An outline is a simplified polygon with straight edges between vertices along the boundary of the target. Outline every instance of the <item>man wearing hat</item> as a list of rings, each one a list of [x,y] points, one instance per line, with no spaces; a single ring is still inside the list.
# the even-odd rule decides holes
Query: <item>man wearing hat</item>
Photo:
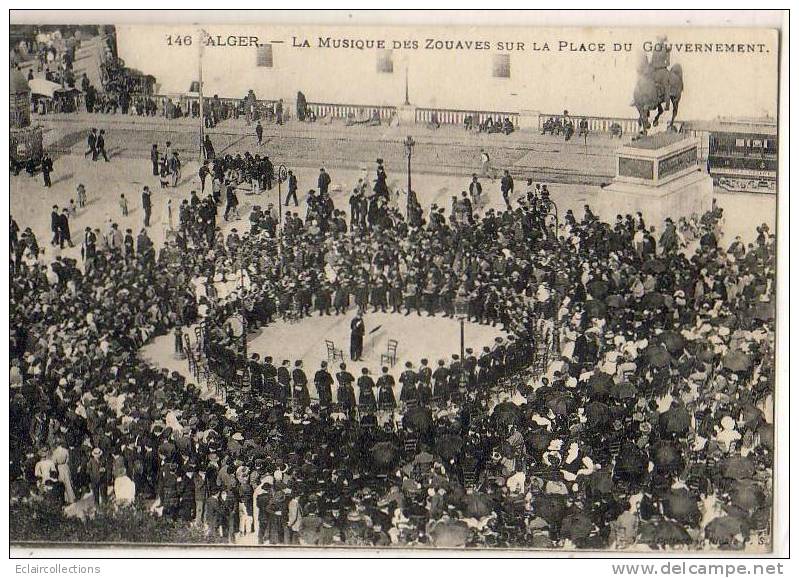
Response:
[[[355,379],[353,375],[347,371],[347,367],[345,363],[341,363],[339,367],[340,371],[336,375],[338,386],[336,394],[336,399],[341,406],[343,411],[347,412],[354,409],[356,405],[356,400],[353,385]]]
[[[360,310],[351,322],[351,329],[350,352],[352,361],[357,361],[361,359],[363,352],[363,341],[365,333],[365,325]]]
[[[382,374],[378,379],[377,383],[378,391],[378,404],[381,409],[392,409],[396,408],[396,401],[393,389],[395,384],[395,379],[388,371],[388,367],[383,366],[382,369]]]
[[[108,474],[105,462],[102,458],[104,453],[99,447],[95,447],[92,451],[86,469],[88,475],[95,504],[98,507],[107,500],[107,496],[106,491],[108,483]]]
[[[327,361],[322,361],[320,368],[314,375],[314,382],[319,399],[320,407],[328,407],[332,402],[332,389],[333,379],[327,368],[328,366]]]
[[[417,390],[416,383],[418,377],[416,371],[413,370],[413,365],[409,360],[405,364],[405,369],[400,376],[399,380],[401,384],[400,401],[407,404],[410,403],[412,404],[418,402],[419,395]]]

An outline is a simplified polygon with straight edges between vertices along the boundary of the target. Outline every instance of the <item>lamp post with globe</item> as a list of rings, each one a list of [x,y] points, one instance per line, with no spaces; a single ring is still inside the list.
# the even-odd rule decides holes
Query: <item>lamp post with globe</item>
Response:
[[[461,372],[459,383],[461,388],[465,388],[467,382],[465,364],[465,321],[468,314],[468,308],[469,302],[468,295],[463,284],[458,289],[454,302],[455,313],[458,317],[460,326],[460,350]]]
[[[407,157],[407,180],[406,215],[406,219],[408,219],[410,214],[410,203],[412,187],[411,172],[411,164],[413,149],[416,143],[412,137],[409,134],[404,141],[405,152]]]

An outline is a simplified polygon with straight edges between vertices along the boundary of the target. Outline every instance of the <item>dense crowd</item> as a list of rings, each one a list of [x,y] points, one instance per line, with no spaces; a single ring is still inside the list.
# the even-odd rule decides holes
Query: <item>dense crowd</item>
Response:
[[[251,211],[248,231],[222,233],[217,225],[220,204],[253,177],[254,158],[224,158],[208,166],[212,191],[184,202],[168,242],[158,252],[119,248],[100,233],[83,265],[63,257],[44,263],[33,233],[12,225],[11,310],[11,469],[16,497],[64,504],[73,515],[89,493],[96,504],[146,503],[156,515],[180,519],[232,540],[255,533],[260,543],[375,546],[398,545],[615,548],[713,545],[736,549],[769,529],[771,497],[775,242],[764,224],[753,244],[723,243],[723,211],[716,207],[694,222],[666,223],[658,239],[639,213],[603,223],[586,207],[582,219],[568,211],[554,235],[551,200],[531,189],[507,211],[480,211],[465,192],[449,209],[433,206],[426,215],[412,196],[405,212],[385,185],[385,169],[357,184],[350,197],[350,218],[330,200],[328,176],[306,199],[306,216],[288,211],[280,228],[272,206]],[[378,381],[322,364],[313,377],[314,396],[301,362],[244,355],[229,320],[243,313],[248,331],[282,317],[388,309],[404,314],[453,315],[458,306],[475,322],[500,324],[509,338],[463,360],[401,360],[400,395],[394,397],[394,368],[380,368]],[[217,364],[216,370],[247,375],[222,401],[180,375],[150,366],[136,352],[152,337],[195,325],[207,328],[196,354]],[[543,371],[534,364],[541,341],[558,353]]]

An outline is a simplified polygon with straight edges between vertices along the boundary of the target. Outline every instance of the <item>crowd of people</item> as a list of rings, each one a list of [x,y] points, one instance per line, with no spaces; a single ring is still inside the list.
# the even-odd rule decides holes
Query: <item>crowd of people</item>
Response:
[[[34,235],[11,222],[11,472],[15,499],[50,500],[72,514],[89,494],[96,505],[147,504],[154,514],[186,522],[234,542],[253,533],[261,544],[622,548],[647,546],[740,548],[767,535],[771,513],[773,434],[775,239],[763,224],[754,243],[723,242],[723,209],[716,207],[694,221],[666,222],[659,237],[639,213],[603,222],[586,206],[582,218],[568,211],[555,230],[549,196],[533,186],[501,210],[482,210],[456,197],[449,212],[434,205],[426,213],[412,194],[405,212],[388,189],[382,162],[374,179],[363,179],[350,194],[350,219],[331,199],[327,174],[306,197],[306,215],[288,211],[281,225],[270,207],[251,211],[248,230],[223,232],[216,226],[223,188],[227,199],[248,180],[269,180],[254,157],[224,157],[206,165],[213,187],[181,203],[178,222],[157,253],[147,235],[135,248],[97,230],[83,263],[61,257],[46,263]],[[352,314],[369,309],[409,314],[454,315],[457,307],[472,321],[499,324],[509,337],[482,351],[446,360],[399,360],[400,376],[389,366],[352,376],[343,358],[337,368],[324,361],[309,381],[301,360],[273,360],[268,352],[245,352],[229,320],[244,315],[244,332],[288,316]],[[220,400],[201,381],[152,366],[136,354],[153,337],[198,326],[206,329],[191,353],[218,373],[241,376]],[[542,345],[549,362],[536,367]]]

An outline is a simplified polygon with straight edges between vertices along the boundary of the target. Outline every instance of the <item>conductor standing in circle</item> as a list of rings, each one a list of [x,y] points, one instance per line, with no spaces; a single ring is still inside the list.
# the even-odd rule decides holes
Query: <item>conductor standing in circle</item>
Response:
[[[361,358],[363,351],[363,342],[365,331],[365,325],[360,310],[351,323],[351,333],[350,352],[352,361],[356,361]]]

